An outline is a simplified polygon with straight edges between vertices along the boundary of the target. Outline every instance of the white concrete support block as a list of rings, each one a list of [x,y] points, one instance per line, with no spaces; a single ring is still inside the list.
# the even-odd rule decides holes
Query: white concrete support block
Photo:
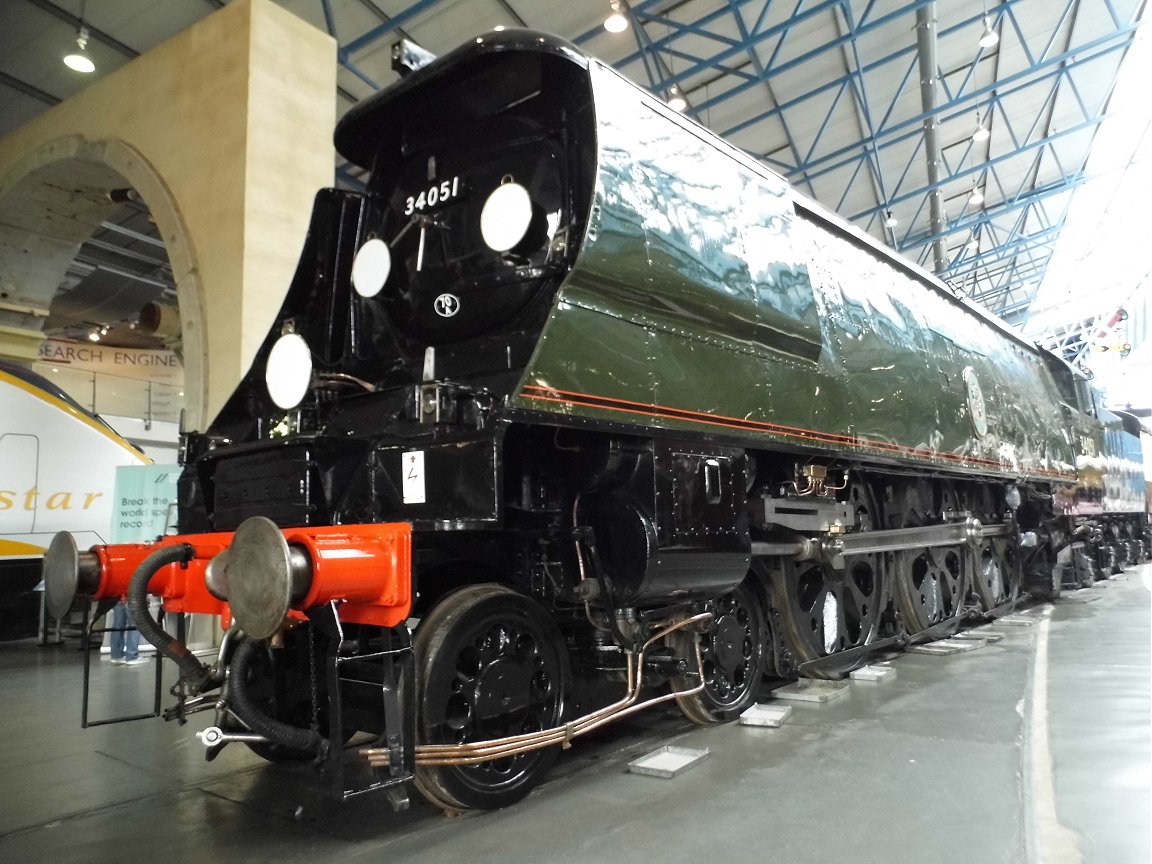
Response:
[[[1037,619],[1030,616],[1018,614],[1013,614],[1002,617],[993,622],[996,626],[1019,627],[1030,627],[1035,625]]]
[[[709,748],[696,749],[667,745],[649,753],[642,757],[629,763],[628,770],[633,773],[668,779],[672,779],[702,761],[710,752]]]
[[[801,679],[793,683],[776,689],[772,693],[773,698],[808,702],[825,703],[841,696],[848,692],[849,681],[830,681],[814,679]]]
[[[991,625],[985,625],[965,632],[971,634],[976,638],[982,639],[988,643],[995,643],[1003,640],[1005,633],[994,630]],[[957,638],[961,635],[958,634],[952,638]]]
[[[780,727],[787,719],[793,711],[792,706],[782,705],[755,704],[740,715],[739,721],[741,725],[776,728]]]
[[[872,682],[884,680],[890,680],[896,678],[896,670],[893,666],[877,664],[862,667],[854,670],[850,673],[850,678],[857,681]]]

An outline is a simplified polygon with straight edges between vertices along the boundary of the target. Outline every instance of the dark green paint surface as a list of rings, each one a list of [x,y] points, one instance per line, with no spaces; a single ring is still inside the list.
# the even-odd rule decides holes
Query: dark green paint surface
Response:
[[[833,217],[802,210],[784,181],[603,68],[592,64],[599,141],[597,186],[582,253],[558,296],[513,404],[519,407],[635,425],[735,438],[754,446],[783,442],[835,453],[901,460],[1014,476],[1066,479],[1074,469],[1070,417],[1060,409],[1058,391],[1039,353],[991,322]],[[982,434],[974,417],[982,395],[988,425]]]

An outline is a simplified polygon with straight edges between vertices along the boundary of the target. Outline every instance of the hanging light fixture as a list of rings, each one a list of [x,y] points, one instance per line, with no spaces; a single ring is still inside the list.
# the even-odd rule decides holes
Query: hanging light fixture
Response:
[[[999,43],[999,36],[992,26],[990,17],[986,13],[983,18],[983,30],[978,40],[978,46],[984,49],[990,49]]]
[[[86,74],[95,71],[95,65],[86,49],[90,34],[85,24],[86,0],[81,0],[78,30],[76,40],[76,48],[63,57],[64,64],[75,71]]]
[[[682,92],[676,85],[673,85],[668,92],[667,101],[668,106],[673,110],[679,112],[683,112],[687,107],[687,101]]]
[[[977,124],[976,128],[972,134],[971,139],[974,143],[981,143],[989,139],[990,135],[990,131],[984,124],[983,120],[979,115],[979,111],[977,111]]]
[[[623,11],[620,0],[610,0],[611,14],[604,20],[603,25],[606,30],[611,33],[621,33],[629,27],[628,20]]]
[[[86,47],[89,37],[89,30],[81,23],[76,40],[76,48],[63,57],[64,64],[75,71],[87,74],[95,71],[95,65],[87,52]]]
[[[970,206],[977,207],[981,205],[985,200],[984,195],[978,186],[974,186],[969,195],[968,199],[968,203]]]
[[[900,221],[895,217],[889,208],[886,212],[886,218],[884,223],[885,227],[892,229],[896,228]]]
[[[974,229],[969,239],[965,245],[966,249],[971,252],[975,252],[979,251],[979,239]]]

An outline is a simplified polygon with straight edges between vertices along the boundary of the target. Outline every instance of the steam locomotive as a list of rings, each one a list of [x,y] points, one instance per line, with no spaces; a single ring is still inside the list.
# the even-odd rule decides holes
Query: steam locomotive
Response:
[[[798,195],[782,178],[565,42],[533,31],[487,33],[352,108],[335,130],[337,150],[372,173],[366,191],[321,190],[297,274],[251,369],[207,431],[185,436],[178,533],[150,544],[78,547],[67,533],[54,539],[45,564],[49,606],[63,610],[77,594],[108,602],[125,591],[142,633],[181,669],[173,718],[214,710],[216,723],[200,733],[210,755],[238,741],[271,760],[312,758],[331,772],[338,795],[382,788],[403,807],[409,782],[444,809],[505,807],[533,789],[563,746],[614,719],[668,701],[701,725],[733,719],[753,702],[764,676],[841,677],[876,651],[943,636],[968,618],[1001,615],[1030,590],[1046,594],[1146,554],[1139,442],[1099,406],[1076,373],[819,205]],[[150,592],[171,612],[217,613],[227,627],[216,661],[206,666],[149,615]]]

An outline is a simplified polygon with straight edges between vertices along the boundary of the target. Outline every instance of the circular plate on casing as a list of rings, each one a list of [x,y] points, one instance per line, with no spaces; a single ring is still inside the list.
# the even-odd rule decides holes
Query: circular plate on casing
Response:
[[[988,433],[988,419],[985,401],[976,371],[971,367],[965,367],[962,372],[962,379],[965,385],[970,418],[974,430],[978,436],[982,437]]]
[[[48,613],[54,618],[58,620],[68,612],[76,595],[79,573],[79,552],[73,536],[69,532],[61,531],[54,536],[43,558],[43,575],[45,586],[45,602]]]
[[[256,516],[243,521],[236,531],[226,562],[228,597],[234,619],[247,635],[257,639],[264,639],[273,635],[280,627],[290,607],[292,581],[288,546],[279,528],[268,517]]]

